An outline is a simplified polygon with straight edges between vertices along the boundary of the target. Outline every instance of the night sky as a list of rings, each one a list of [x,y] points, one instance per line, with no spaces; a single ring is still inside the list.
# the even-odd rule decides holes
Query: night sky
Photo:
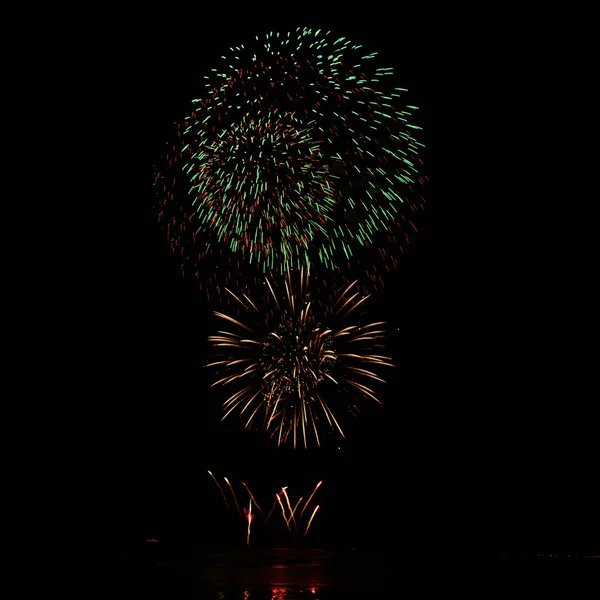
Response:
[[[137,36],[109,35],[97,74],[101,100],[92,100],[99,139],[96,184],[99,231],[87,241],[99,258],[95,276],[90,333],[99,354],[93,361],[93,384],[86,384],[92,408],[87,427],[94,432],[104,507],[117,538],[134,541],[152,535],[162,539],[201,540],[209,545],[221,537],[238,535],[207,469],[233,482],[246,481],[256,496],[270,494],[285,484],[298,498],[323,479],[314,543],[355,547],[393,546],[407,552],[460,548],[473,551],[586,549],[596,545],[598,531],[592,491],[595,465],[589,401],[568,364],[568,348],[558,340],[567,326],[556,318],[556,297],[566,285],[553,274],[557,248],[544,253],[543,212],[529,204],[537,189],[522,171],[523,155],[510,159],[516,137],[509,114],[519,113],[512,100],[502,112],[507,90],[490,85],[490,78],[471,62],[478,44],[461,46],[456,36],[434,37],[424,15],[393,22],[385,16],[336,14],[288,21],[241,14],[149,19]],[[387,347],[397,367],[380,389],[383,407],[366,404],[344,442],[320,450],[281,449],[257,432],[244,430],[235,417],[221,423],[220,403],[202,366],[209,359],[210,312],[194,280],[183,279],[155,219],[153,169],[168,140],[173,122],[183,117],[201,88],[201,78],[230,46],[274,29],[294,29],[297,25],[325,28],[380,52],[383,63],[393,66],[399,86],[408,88],[424,132],[428,212],[400,266],[371,306],[387,323]],[[499,69],[496,57],[487,68]]]

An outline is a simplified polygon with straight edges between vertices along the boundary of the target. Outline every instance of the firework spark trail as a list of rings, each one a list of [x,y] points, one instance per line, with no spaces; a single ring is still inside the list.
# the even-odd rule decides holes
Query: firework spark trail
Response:
[[[284,522],[287,529],[294,539],[299,531],[302,521],[302,517],[308,506],[311,502],[317,490],[319,489],[323,482],[319,481],[306,501],[303,503],[304,495],[293,503],[288,492],[288,486],[281,487],[281,491],[275,494],[275,500],[271,509],[264,521],[266,525],[276,507],[279,504]],[[253,511],[253,507],[256,506],[256,501],[249,487],[243,481],[241,482],[249,493],[248,508],[244,508],[240,512],[247,524],[246,535],[246,544],[249,545],[251,536],[251,525],[256,516]],[[306,527],[303,535],[306,536],[310,528],[319,506],[316,506],[313,511]],[[233,487],[228,478],[224,477],[231,491],[233,497],[238,507],[237,500]],[[222,492],[222,489],[210,470],[209,473]],[[283,494],[285,497],[285,501],[281,498]],[[225,496],[224,501],[227,503]],[[224,492],[220,495],[224,496]],[[296,514],[300,512],[299,516]],[[265,515],[260,511],[263,516]]]
[[[331,271],[352,263],[366,271],[373,285],[383,283],[380,272],[397,267],[397,255],[417,229],[415,219],[424,208],[424,198],[417,188],[424,183],[418,127],[410,121],[417,108],[404,98],[406,89],[397,87],[392,69],[378,66],[376,55],[342,37],[334,40],[330,33],[299,28],[292,32],[273,33],[232,49],[206,79],[205,91],[193,101],[193,111],[177,127],[176,138],[156,172],[155,185],[159,199],[157,215],[175,255],[182,260],[182,272],[195,272],[203,287],[220,295],[224,285],[233,285],[241,272],[251,267],[259,274],[281,269],[282,258],[298,267],[303,264],[319,264]],[[219,274],[201,263],[216,260],[223,266]],[[201,273],[211,273],[207,280]]]
[[[252,513],[252,500],[250,500],[249,503],[249,509],[247,513],[246,512],[246,517],[248,522],[247,535],[246,542],[248,546],[250,542],[250,535],[251,523],[254,517]]]
[[[295,505],[294,508],[291,513],[289,520],[293,521],[294,522],[294,526],[297,530],[297,524],[294,516],[297,509],[299,505],[303,498],[301,496],[300,498]]]
[[[278,501],[281,508],[283,517],[287,527],[290,532],[291,534],[292,532],[285,514],[285,510],[280,498],[279,494],[276,494],[277,500]]]
[[[319,505],[317,505],[314,510],[309,521],[305,531],[304,534],[305,537],[309,529],[313,519],[316,513],[319,508]]]
[[[230,510],[230,508],[222,488],[210,470],[208,472],[214,481],[218,488],[224,500],[228,510]]]
[[[254,503],[256,507],[262,515],[263,514],[261,509],[260,508],[253,495],[246,483],[242,481],[241,483],[242,483],[248,492],[251,499]]]
[[[315,488],[306,502],[300,514],[300,519],[311,500],[317,490],[321,485],[323,481],[319,481],[316,485],[316,487]]]
[[[290,512],[290,519],[286,518],[286,522],[290,523],[289,522],[292,518],[293,517],[292,510],[289,498],[286,490],[287,486],[283,488],[282,487],[282,491],[285,496],[288,508]],[[284,517],[285,519],[285,514]]]
[[[275,508],[277,504],[277,495],[276,493],[276,498],[274,502],[273,503],[272,507],[265,520],[265,524],[268,521]]]
[[[237,509],[239,514],[243,516],[243,514],[242,510],[241,510],[236,497],[232,486],[228,479],[225,476],[224,479],[228,485],[231,491]]]
[[[298,282],[292,276],[292,271],[288,264],[282,297],[278,296],[276,284],[266,277],[267,291],[257,304],[244,294],[245,301],[231,292],[239,308],[251,320],[252,328],[245,324],[241,315],[237,318],[215,311],[215,316],[244,330],[241,334],[230,331],[220,331],[208,338],[222,357],[204,366],[217,368],[220,376],[211,386],[239,386],[223,403],[223,420],[235,411],[244,419],[244,427],[249,428],[262,417],[262,429],[277,440],[278,446],[290,440],[296,448],[300,434],[304,447],[308,447],[308,433],[313,431],[318,446],[320,442],[318,429],[321,422],[344,437],[344,431],[330,404],[330,398],[340,405],[354,405],[353,397],[360,396],[381,403],[373,389],[361,383],[361,379],[386,383],[373,369],[393,366],[391,359],[376,352],[384,335],[381,322],[349,325],[342,321],[352,314],[355,319],[364,318],[364,312],[356,312],[369,296],[361,297],[354,282],[331,299],[318,292],[313,298],[309,287],[310,269],[300,268]]]

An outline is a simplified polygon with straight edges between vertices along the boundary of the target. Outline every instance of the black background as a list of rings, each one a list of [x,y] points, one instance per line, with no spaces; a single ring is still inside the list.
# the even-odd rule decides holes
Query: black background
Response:
[[[546,162],[547,140],[537,135],[538,101],[529,100],[537,81],[517,57],[520,43],[483,19],[470,29],[459,15],[428,15],[409,10],[396,18],[383,7],[355,14],[343,9],[283,16],[272,9],[224,9],[110,17],[81,68],[82,87],[71,95],[71,126],[84,143],[74,143],[72,164],[83,162],[75,177],[83,206],[76,228],[82,242],[68,256],[75,279],[84,272],[86,284],[71,301],[86,307],[74,349],[73,383],[81,399],[76,428],[85,447],[93,446],[86,472],[91,472],[99,525],[107,519],[115,539],[132,540],[152,535],[163,539],[202,540],[210,544],[244,535],[243,523],[237,530],[206,470],[248,484],[258,498],[287,484],[297,498],[323,479],[318,520],[314,524],[315,544],[394,547],[414,551],[460,547],[474,552],[587,550],[598,541],[593,487],[595,455],[591,400],[580,375],[585,363],[575,359],[571,300],[572,274],[564,265],[564,232],[570,209],[555,210],[561,199]],[[381,393],[384,407],[365,411],[344,443],[321,451],[281,449],[234,421],[220,423],[220,406],[201,367],[208,358],[209,312],[193,282],[181,278],[153,215],[153,168],[174,122],[182,117],[201,88],[201,77],[227,49],[245,38],[300,25],[327,29],[379,51],[414,98],[425,133],[428,213],[421,232],[376,303],[389,325],[389,349],[398,367]]]

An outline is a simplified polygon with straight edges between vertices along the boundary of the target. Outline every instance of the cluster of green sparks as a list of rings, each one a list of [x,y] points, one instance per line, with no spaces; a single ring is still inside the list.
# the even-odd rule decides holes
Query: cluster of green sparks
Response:
[[[235,327],[208,337],[215,349],[222,354],[222,358],[207,365],[218,369],[221,375],[212,385],[222,385],[234,390],[223,403],[224,417],[237,412],[248,428],[257,424],[280,443],[292,441],[295,448],[300,441],[305,448],[312,435],[320,447],[319,428],[323,427],[344,437],[344,432],[330,404],[333,399],[347,412],[355,413],[358,409],[354,401],[361,396],[379,402],[369,381],[385,381],[373,370],[383,366],[393,366],[390,358],[376,353],[384,333],[381,322],[368,322],[362,325],[353,324],[353,318],[362,316],[362,306],[368,298],[357,290],[356,283],[351,284],[331,299],[317,293],[313,299],[309,286],[309,270],[303,268],[297,273],[288,267],[281,292],[269,278],[264,278],[269,293],[264,293],[258,305],[245,293],[237,295],[227,288],[238,307],[236,317],[215,310],[215,316]]]
[[[206,288],[220,295],[226,287],[235,287],[240,272],[252,270],[258,277],[273,272],[285,273],[286,265],[322,267],[329,271],[359,266],[375,288],[383,284],[382,275],[397,265],[397,254],[416,229],[415,215],[425,207],[420,187],[426,181],[420,173],[418,126],[410,122],[416,106],[404,104],[405,90],[394,86],[392,69],[377,67],[376,53],[369,53],[344,38],[332,39],[328,33],[302,28],[286,34],[272,33],[245,46],[234,47],[207,79],[204,93],[194,101],[194,110],[177,127],[177,137],[157,169],[155,182],[159,196],[159,219],[167,233],[173,252],[181,257],[182,271],[191,270]]]

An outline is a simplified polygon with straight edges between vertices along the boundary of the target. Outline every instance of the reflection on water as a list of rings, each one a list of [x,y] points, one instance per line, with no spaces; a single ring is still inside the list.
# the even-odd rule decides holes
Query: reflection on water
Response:
[[[383,553],[342,552],[303,549],[245,549],[216,553],[198,552],[183,556],[164,558],[154,562],[152,576],[156,579],[150,585],[154,596],[174,599],[193,598],[218,600],[330,600],[378,599],[385,580],[385,571]]]
[[[334,588],[278,587],[261,586],[252,588],[237,588],[233,586],[226,586],[221,588],[215,587],[210,591],[206,591],[199,597],[221,600],[339,600],[343,599],[348,600],[362,599],[375,600],[381,597],[376,590],[355,590]]]
[[[315,600],[319,599],[317,592],[317,588],[300,588],[278,587],[274,587],[269,590],[257,590],[253,591],[246,589],[243,590],[243,595],[239,596],[234,593],[228,596],[223,592],[217,592],[217,598],[224,600],[235,600],[238,598],[243,598],[243,600],[292,600],[304,598],[311,598]]]
[[[286,589],[292,587],[300,587],[309,589],[317,589],[324,586],[351,587],[359,585],[369,586],[383,576],[383,561],[380,555],[351,552],[335,552],[320,550],[301,550],[281,548],[255,551],[217,554],[201,556],[189,564],[196,580],[227,583],[235,583],[248,585],[269,583],[273,589]]]

